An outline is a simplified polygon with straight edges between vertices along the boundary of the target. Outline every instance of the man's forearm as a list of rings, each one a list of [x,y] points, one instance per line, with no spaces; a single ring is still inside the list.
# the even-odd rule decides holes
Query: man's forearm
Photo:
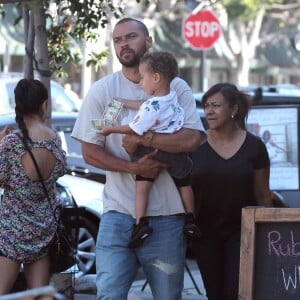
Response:
[[[198,130],[184,128],[176,133],[172,134],[166,134],[154,133],[152,138],[150,142],[144,137],[139,138],[139,143],[145,146],[150,146],[157,149],[172,153],[185,152],[189,152],[195,150],[199,146],[202,141],[204,135],[202,136],[200,131]]]
[[[89,164],[97,168],[98,168],[110,171],[123,172],[129,172],[129,167],[130,161],[127,161],[117,157],[113,155],[107,151],[103,148],[97,145],[89,143],[84,143],[83,141],[82,146],[82,152],[84,160]]]

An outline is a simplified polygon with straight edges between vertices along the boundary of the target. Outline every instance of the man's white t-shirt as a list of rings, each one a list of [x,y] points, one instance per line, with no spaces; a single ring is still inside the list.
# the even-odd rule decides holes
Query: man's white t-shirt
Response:
[[[125,78],[121,70],[103,78],[93,84],[84,100],[72,133],[72,137],[78,140],[94,144],[98,144],[117,157],[130,161],[130,157],[122,147],[123,134],[112,134],[106,137],[96,133],[92,128],[91,121],[93,119],[101,118],[103,111],[111,99],[120,97],[121,98],[136,100],[145,100],[149,98],[139,84],[134,83]],[[104,212],[112,210],[131,215],[135,217],[135,178],[134,174],[106,171],[106,182],[103,194],[103,208]],[[149,194],[149,199],[147,212],[147,216],[168,215],[183,213],[184,209],[178,190],[168,172],[163,170],[155,180]],[[185,112],[184,127],[204,131],[199,115],[196,110],[196,104],[190,87],[181,78],[175,78],[171,83],[171,87],[177,94],[179,103]],[[136,110],[122,109],[116,121],[116,125],[124,125],[130,123],[136,114]]]

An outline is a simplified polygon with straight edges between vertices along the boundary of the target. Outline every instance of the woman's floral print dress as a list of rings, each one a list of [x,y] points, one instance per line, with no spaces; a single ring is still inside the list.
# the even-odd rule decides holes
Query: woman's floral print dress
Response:
[[[20,138],[15,134],[6,135],[1,141],[0,146],[0,187],[5,189],[3,198],[0,204],[0,255],[1,255],[20,263],[30,263],[44,256],[48,253],[48,245],[52,240],[56,229],[56,225],[52,210],[46,197],[41,183],[31,180],[26,174],[21,161],[22,156],[26,151]],[[49,140],[34,141],[31,148],[47,148],[56,158],[56,163],[53,171],[49,178],[44,180],[51,202],[53,208],[56,208],[58,203],[55,184],[57,179],[61,176],[65,174],[66,162],[65,152],[62,150],[60,137],[56,135],[55,139]]]

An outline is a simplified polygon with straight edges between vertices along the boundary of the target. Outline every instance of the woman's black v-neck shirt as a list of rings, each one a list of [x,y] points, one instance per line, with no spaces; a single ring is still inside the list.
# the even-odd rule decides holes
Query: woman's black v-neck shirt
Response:
[[[227,238],[230,234],[240,230],[241,224],[241,211],[243,207],[257,205],[254,198],[254,171],[260,169],[268,167],[270,163],[266,147],[261,139],[247,132],[245,140],[239,150],[229,159],[225,159],[218,155],[207,142],[200,146],[196,151],[191,153],[191,157],[194,163],[192,173],[193,175],[192,184],[195,200],[197,218],[201,232],[204,234],[216,234],[222,238]]]

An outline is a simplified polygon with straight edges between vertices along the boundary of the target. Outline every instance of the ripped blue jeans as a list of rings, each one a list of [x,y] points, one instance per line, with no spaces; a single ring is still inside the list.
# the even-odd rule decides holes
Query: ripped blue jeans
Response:
[[[145,240],[142,246],[133,250],[128,248],[127,245],[130,239],[132,227],[135,221],[131,216],[114,211],[110,211],[102,215],[97,241],[96,252],[96,261],[97,275],[96,279],[97,291],[97,300],[126,300],[130,287],[136,276],[139,268],[141,265],[145,273],[155,300],[180,300],[183,287],[185,255],[186,251],[186,245],[183,233],[184,219],[184,215],[161,216],[149,217],[149,223],[153,229],[152,235]]]

